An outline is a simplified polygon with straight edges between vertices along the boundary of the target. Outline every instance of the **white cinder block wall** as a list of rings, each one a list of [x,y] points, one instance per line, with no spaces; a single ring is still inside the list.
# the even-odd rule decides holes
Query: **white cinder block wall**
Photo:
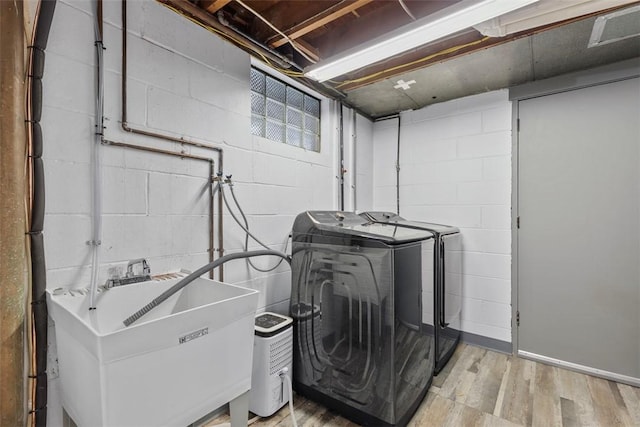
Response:
[[[334,209],[335,187],[335,119],[328,113],[330,102],[323,102],[322,152],[316,153],[255,137],[250,132],[249,75],[251,62],[247,54],[195,25],[155,1],[128,2],[129,26],[128,122],[133,127],[155,131],[218,146],[224,150],[224,173],[233,175],[236,194],[249,218],[252,231],[269,245],[282,250],[295,214],[307,209]],[[82,286],[88,282],[90,270],[89,249],[85,243],[91,236],[91,160],[95,104],[95,59],[92,3],[84,1],[60,1],[56,10],[47,54],[43,121],[47,178],[47,259],[49,287]],[[197,267],[208,260],[208,163],[119,148],[103,146],[101,150],[103,186],[103,235],[100,280],[105,281],[113,267],[123,267],[130,258],[147,257],[154,273]],[[105,135],[107,139],[212,157],[218,163],[216,152],[128,133],[121,130],[120,4],[105,2]],[[263,275],[229,265],[226,269],[226,280],[265,287]],[[225,213],[225,253],[241,250],[244,235]],[[283,300],[263,300],[261,305],[266,306]]]
[[[355,185],[354,189],[355,193],[355,205],[352,206],[353,210],[362,211],[371,210],[373,207],[373,178],[374,174],[373,159],[374,152],[373,147],[373,122],[357,114],[356,118],[354,147],[355,159],[355,169],[350,176],[355,176]]]
[[[508,92],[503,90],[460,99],[401,114],[400,167],[400,214],[406,218],[459,226],[463,237],[463,286],[462,329],[467,332],[511,343],[511,125],[511,104],[508,100]],[[398,119],[391,119],[374,123],[374,209],[396,211],[395,168]]]
[[[319,154],[250,135],[250,93],[249,80],[251,61],[249,55],[154,1],[129,1],[128,6],[128,121],[133,126],[215,145],[224,149],[224,173],[234,176],[236,194],[248,218],[252,232],[271,247],[282,250],[296,214],[307,209],[336,209],[336,124],[333,102],[322,102],[322,148]],[[91,206],[91,162],[94,145],[95,93],[94,1],[62,0],[57,4],[49,41],[44,81],[43,125],[45,139],[46,199],[45,235],[48,288],[84,288],[90,286],[91,256],[86,242],[92,238]],[[147,257],[153,274],[196,268],[208,262],[208,163],[119,148],[101,146],[103,191],[103,227],[99,284],[116,271],[122,272],[130,259]],[[104,2],[105,83],[105,135],[107,139],[211,157],[219,164],[215,152],[127,133],[121,129],[121,2]],[[287,312],[291,276],[285,262],[274,273],[260,273],[249,269],[244,261],[236,261],[225,266],[225,281],[260,289],[259,309]],[[51,351],[49,419],[52,426],[63,425],[57,390],[55,353]],[[224,252],[241,251],[245,236],[228,214],[224,214]],[[274,265],[274,259],[256,259],[259,266]],[[53,329],[50,351],[56,349]]]
[[[373,205],[373,147],[372,143],[373,133],[373,122],[356,112],[354,122],[354,110],[343,106],[344,152],[344,166],[345,170],[344,179],[345,197],[344,210],[357,211],[370,210]]]
[[[373,168],[375,172],[373,176],[373,209],[396,212],[397,208],[396,175],[397,150],[398,136],[398,118],[390,118],[375,122],[373,128]]]

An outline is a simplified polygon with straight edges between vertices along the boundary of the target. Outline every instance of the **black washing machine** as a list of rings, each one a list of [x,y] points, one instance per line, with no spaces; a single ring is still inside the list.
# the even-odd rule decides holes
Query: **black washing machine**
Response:
[[[293,385],[297,392],[328,407],[362,425],[406,425],[425,396],[432,379],[435,360],[434,318],[423,314],[433,312],[433,299],[422,297],[424,280],[430,280],[434,271],[433,258],[435,235],[429,231],[372,222],[352,212],[330,211],[308,211],[297,216],[292,231],[292,287],[290,311],[294,327],[294,350]]]

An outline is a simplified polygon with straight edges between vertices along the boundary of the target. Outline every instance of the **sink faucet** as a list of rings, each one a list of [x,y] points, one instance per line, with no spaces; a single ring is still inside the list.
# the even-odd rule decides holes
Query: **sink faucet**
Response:
[[[126,275],[122,278],[118,278],[108,279],[105,285],[107,289],[114,287],[151,280],[150,273],[150,267],[146,259],[140,258],[128,262]],[[134,266],[139,264],[141,265],[141,270],[137,275],[134,271]]]

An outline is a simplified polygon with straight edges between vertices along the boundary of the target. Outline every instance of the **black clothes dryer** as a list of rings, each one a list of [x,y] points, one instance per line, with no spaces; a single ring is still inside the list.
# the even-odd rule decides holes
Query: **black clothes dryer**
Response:
[[[458,228],[446,225],[406,220],[397,214],[389,212],[364,212],[360,216],[380,224],[390,224],[417,230],[425,230],[433,233],[436,238],[434,258],[435,269],[433,282],[435,285],[432,291],[426,288],[422,289],[425,297],[432,295],[434,299],[434,321],[432,322],[435,326],[435,374],[439,373],[446,364],[455,350],[460,339],[461,322],[462,286],[461,264],[462,258],[461,235]]]

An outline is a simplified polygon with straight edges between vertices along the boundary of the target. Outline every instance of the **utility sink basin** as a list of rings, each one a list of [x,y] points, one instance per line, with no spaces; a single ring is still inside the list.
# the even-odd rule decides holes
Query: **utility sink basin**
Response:
[[[251,385],[254,321],[258,298],[257,291],[202,278],[197,279],[128,327],[121,322],[181,279],[167,280],[155,280],[113,288],[99,293],[96,300],[97,310],[89,310],[89,294],[83,291],[47,291],[48,308],[55,325],[63,407],[79,426],[186,426],[225,404],[247,393]]]

